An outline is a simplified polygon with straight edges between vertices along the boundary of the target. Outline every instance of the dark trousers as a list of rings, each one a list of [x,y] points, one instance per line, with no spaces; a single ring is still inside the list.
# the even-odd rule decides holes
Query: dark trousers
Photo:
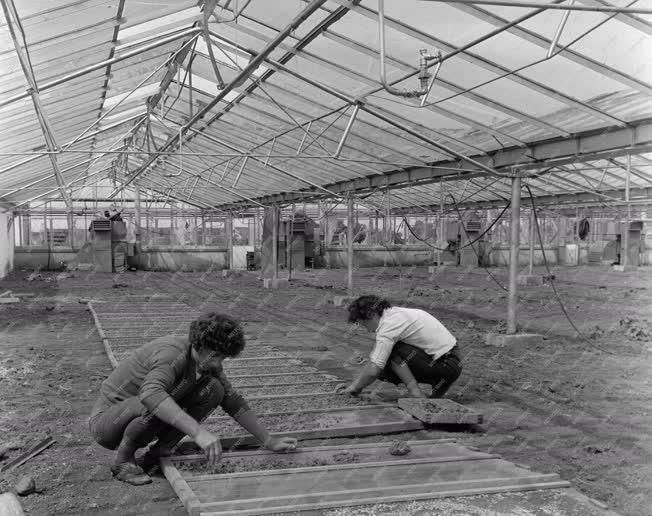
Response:
[[[121,441],[126,434],[138,448],[145,447],[157,437],[160,448],[169,449],[173,447],[185,436],[180,431],[150,414],[137,397],[131,397],[121,402],[109,405],[90,419],[89,424],[91,435],[103,447],[114,450],[118,447]],[[212,377],[203,377],[191,391],[177,402],[184,411],[199,422],[209,415],[221,404],[224,394],[223,386],[218,380]]]
[[[441,357],[436,360],[421,349],[399,341],[395,344],[386,366],[381,373],[379,379],[396,384],[402,383],[398,376],[391,369],[392,362],[405,363],[419,383],[432,384],[432,398],[442,397],[463,371],[457,346]]]

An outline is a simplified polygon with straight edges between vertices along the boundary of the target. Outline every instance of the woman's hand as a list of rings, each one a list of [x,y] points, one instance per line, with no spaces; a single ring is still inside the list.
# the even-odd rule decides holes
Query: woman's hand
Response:
[[[265,447],[270,450],[275,452],[292,451],[297,448],[297,439],[288,437],[278,437],[270,436],[265,443]]]
[[[344,384],[339,384],[341,385],[336,386],[335,391],[336,394],[343,395],[356,396],[356,397],[361,393],[355,389],[352,386],[348,386]]]
[[[194,438],[194,440],[199,447],[203,450],[206,455],[209,466],[214,467],[220,461],[222,454],[222,447],[218,436],[209,432],[205,429],[201,428]]]

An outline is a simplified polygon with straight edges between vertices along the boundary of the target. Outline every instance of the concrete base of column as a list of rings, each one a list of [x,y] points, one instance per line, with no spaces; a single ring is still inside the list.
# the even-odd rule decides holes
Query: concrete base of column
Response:
[[[494,347],[517,346],[523,346],[530,347],[540,345],[543,341],[543,336],[538,334],[523,333],[509,334],[502,334],[490,333],[485,336],[485,343]]]

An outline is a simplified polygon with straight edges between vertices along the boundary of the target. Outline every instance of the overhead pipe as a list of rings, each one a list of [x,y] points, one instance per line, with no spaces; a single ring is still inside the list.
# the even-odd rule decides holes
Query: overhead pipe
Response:
[[[428,60],[432,60],[436,58],[421,51],[421,57],[419,75],[419,79],[422,84],[422,88],[418,90],[402,90],[395,88],[389,84],[386,77],[385,58],[386,53],[385,48],[385,29],[384,6],[384,0],[378,0],[379,41],[380,61],[380,81],[384,89],[392,95],[410,98],[424,96],[428,91],[428,81],[430,74],[428,73],[426,64]],[[425,82],[425,88],[423,85]]]
[[[438,61],[429,82],[426,93],[423,96],[420,103],[420,107],[424,106],[434,84],[439,72],[442,64],[442,55],[440,51],[437,56]]]
[[[411,128],[384,115],[381,110],[371,106],[366,105],[362,100],[351,97],[317,81],[311,79],[272,59],[265,57],[265,60],[269,66],[282,71],[314,87],[346,102],[352,104],[357,102],[362,110],[406,132],[444,152],[470,164],[484,171],[490,175],[497,177],[508,177],[507,175],[501,174],[495,170],[480,163],[430,138]],[[230,41],[222,36],[219,37],[240,49],[248,50]],[[414,75],[415,71],[408,76]]]

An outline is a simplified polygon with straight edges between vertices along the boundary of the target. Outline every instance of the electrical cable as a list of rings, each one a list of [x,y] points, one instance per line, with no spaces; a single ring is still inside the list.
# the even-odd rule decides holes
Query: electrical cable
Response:
[[[455,208],[457,212],[460,223],[461,224],[467,238],[468,240],[468,233],[455,199],[452,194],[449,193],[449,195],[455,204]],[[486,265],[482,262],[482,266],[486,272],[491,278],[499,287],[505,291],[509,290],[502,285],[490,271]],[[474,246],[473,245],[474,242],[470,242],[469,244],[474,253],[480,262],[481,259]],[[503,214],[509,206],[509,205],[503,210]],[[462,249],[462,247],[459,248]]]
[[[525,185],[529,195],[532,206],[533,214],[533,218],[541,251],[542,251],[544,265],[546,269],[553,292],[558,303],[564,315],[572,327],[577,333],[579,337],[591,347],[607,354],[615,355],[615,353],[605,350],[591,342],[579,329],[571,319],[558,293],[550,271],[545,253],[543,241],[541,234],[537,215],[536,214],[536,207],[533,195],[528,185]]]
[[[492,229],[495,224],[501,219],[511,204],[511,200],[496,218],[477,238],[470,242],[459,248],[463,249],[473,244],[479,240]],[[432,245],[427,240],[420,237],[413,231],[413,229],[407,220],[403,217],[408,229],[416,239],[424,243],[430,247],[436,250],[441,251],[445,251],[448,249],[442,249]]]

